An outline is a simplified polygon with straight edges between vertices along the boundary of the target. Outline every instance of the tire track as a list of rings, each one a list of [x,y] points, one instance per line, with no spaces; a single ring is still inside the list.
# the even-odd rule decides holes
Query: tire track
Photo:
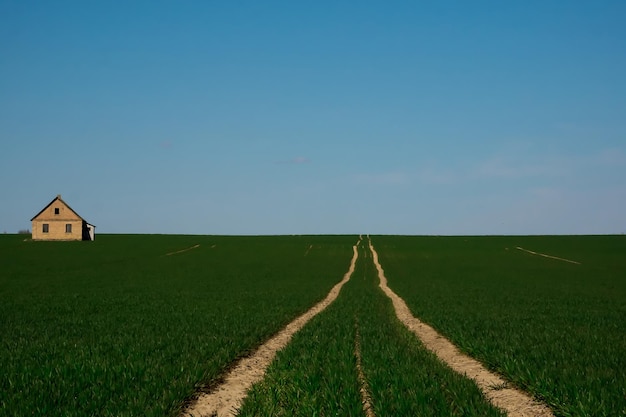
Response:
[[[529,250],[523,248],[518,246],[516,249],[530,254],[544,257],[548,258],[562,261],[574,264],[581,265],[581,263],[580,262],[567,259],[554,256],[546,254],[536,252]]]
[[[475,381],[488,400],[497,407],[503,409],[510,417],[553,417],[551,410],[545,405],[538,402],[524,392],[517,389],[508,387],[508,383],[500,376],[486,369],[481,363],[465,354],[461,353],[457,347],[431,327],[413,316],[406,303],[387,286],[387,280],[378,259],[378,255],[373,246],[370,239],[368,238],[373,261],[377,269],[380,282],[379,286],[392,301],[397,317],[419,338],[426,348],[435,353],[437,357],[455,371]]]
[[[200,243],[195,245],[188,248],[172,252],[167,253],[164,255],[169,256],[176,254],[188,251],[200,247]]]
[[[348,270],[341,281],[332,288],[324,300],[318,303],[305,313],[295,319],[273,337],[260,346],[252,355],[239,360],[224,378],[223,382],[208,393],[204,393],[186,409],[182,412],[181,417],[218,417],[235,416],[238,410],[252,385],[262,379],[267,368],[274,358],[277,352],[285,347],[289,342],[294,334],[299,330],[312,318],[321,312],[336,299],[342,287],[350,278],[354,271],[358,255],[358,247],[362,238],[353,247],[353,256]]]

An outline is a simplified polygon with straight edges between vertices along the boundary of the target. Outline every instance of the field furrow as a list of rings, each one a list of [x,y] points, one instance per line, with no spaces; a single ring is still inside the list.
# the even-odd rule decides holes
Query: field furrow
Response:
[[[26,242],[17,236],[0,236],[0,352],[0,416],[14,417],[38,415],[55,416],[177,416],[186,398],[193,398],[198,389],[211,389],[238,358],[246,356],[295,318],[320,301],[341,278],[349,264],[355,236],[339,237],[307,236],[269,237],[102,235],[94,242]],[[301,256],[312,244],[315,248],[305,257]],[[178,252],[197,245],[193,250]]]
[[[397,319],[390,301],[379,289],[376,271],[368,247],[362,244],[361,252],[353,278],[345,285],[336,301],[308,323],[277,356],[268,369],[264,379],[253,387],[243,404],[239,416],[254,416],[265,415],[282,416],[339,415],[346,416],[385,415],[458,416],[503,416],[502,412],[488,402],[474,383],[445,366],[430,352]],[[363,387],[367,390],[368,408],[363,405]],[[359,350],[354,350],[358,340]]]
[[[508,384],[522,389],[548,404],[556,416],[626,416],[626,267],[626,239],[622,236],[440,237],[374,236],[372,240],[377,250],[391,289],[405,300],[412,313],[451,341],[463,351],[506,378]],[[537,256],[514,249],[519,246],[563,259],[576,260],[578,264]]]
[[[289,324],[261,346],[249,356],[242,358],[228,373],[224,378],[224,381],[206,393],[202,393],[182,414],[182,416],[193,417],[200,417],[205,416],[210,417],[233,416],[240,407],[242,402],[251,386],[262,379],[267,367],[275,357],[277,351],[284,348],[295,333],[301,329],[306,323],[330,305],[337,297],[343,286],[350,278],[354,270],[358,255],[356,244],[353,248],[353,256],[348,270],[341,281],[333,287],[325,299],[321,301]]]
[[[540,414],[539,409],[509,408],[497,398],[523,391],[550,408],[554,416],[626,416],[626,239],[622,236],[445,237],[373,236],[368,244],[354,236],[274,236],[270,237],[103,235],[95,242],[31,242],[16,236],[0,234],[0,416],[178,416],[206,393],[228,394],[232,399],[214,403],[241,416],[365,416],[408,415],[491,416]],[[232,375],[240,381],[236,396],[223,387]],[[408,327],[398,319],[394,306],[403,308]]]
[[[549,408],[535,400],[522,391],[508,386],[507,382],[498,375],[489,371],[478,361],[462,353],[452,343],[429,326],[413,316],[403,299],[393,292],[387,285],[387,279],[378,260],[378,255],[370,240],[369,247],[372,253],[374,263],[377,269],[381,288],[392,301],[397,316],[420,340],[426,348],[436,354],[439,359],[456,372],[473,380],[492,403],[496,406],[506,411],[509,417],[552,417],[553,415]]]

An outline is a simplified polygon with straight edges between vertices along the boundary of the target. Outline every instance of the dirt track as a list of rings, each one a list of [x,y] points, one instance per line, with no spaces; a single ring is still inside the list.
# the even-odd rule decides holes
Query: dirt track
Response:
[[[562,261],[579,265],[581,264],[580,262],[554,256],[546,254],[540,253],[525,249],[521,247],[516,247],[516,249],[530,254],[544,257],[548,258]]]
[[[200,243],[195,245],[188,248],[172,252],[167,253],[164,255],[169,256],[176,254],[185,252],[200,247]]]
[[[457,347],[429,326],[413,316],[404,301],[387,286],[387,280],[378,259],[378,255],[370,240],[369,246],[378,274],[381,289],[391,299],[398,318],[421,340],[425,347],[434,352],[440,360],[457,372],[475,381],[488,400],[505,411],[511,417],[554,417],[548,407],[536,401],[527,394],[517,389],[508,387],[508,383],[498,375],[487,370],[481,363],[459,351]],[[241,359],[225,377],[223,382],[208,393],[204,393],[182,413],[181,417],[235,416],[251,386],[262,379],[267,368],[274,358],[277,352],[285,347],[295,333],[299,330],[313,317],[321,312],[336,299],[342,287],[350,278],[354,271],[358,255],[358,247],[362,237],[353,248],[353,255],[349,269],[341,281],[332,288],[326,298],[289,324],[276,335],[261,346],[251,356]],[[367,382],[360,371],[362,399],[366,416],[374,416],[368,393]],[[355,347],[355,355],[360,356],[359,340],[357,336]]]
[[[350,278],[354,271],[358,255],[357,248],[361,239],[353,248],[353,257],[348,271],[340,282],[333,287],[325,299],[318,303],[308,311],[294,320],[276,335],[261,346],[250,356],[242,359],[235,366],[224,378],[224,382],[209,393],[204,393],[181,414],[186,417],[234,416],[252,385],[262,379],[267,368],[274,358],[277,352],[285,347],[295,333],[299,330],[312,318],[321,312],[336,299],[342,287]]]
[[[438,333],[434,329],[413,316],[405,302],[387,286],[387,280],[378,259],[378,255],[370,241],[369,245],[380,281],[380,287],[391,300],[398,317],[422,342],[428,349],[435,353],[440,360],[457,372],[475,381],[486,397],[491,403],[507,412],[509,417],[553,417],[552,412],[547,406],[537,402],[527,394],[517,389],[508,387],[507,382],[498,375],[489,371],[478,361],[462,353],[448,340]]]

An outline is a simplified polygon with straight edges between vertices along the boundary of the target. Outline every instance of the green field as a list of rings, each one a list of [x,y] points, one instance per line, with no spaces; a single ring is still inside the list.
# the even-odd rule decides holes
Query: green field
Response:
[[[362,370],[368,384],[374,415],[382,416],[503,416],[504,414],[489,404],[473,382],[455,373],[438,361],[434,354],[426,350],[410,332],[396,318],[391,302],[378,288],[378,278],[366,242],[360,247],[360,257],[351,280],[345,285],[336,301],[294,336],[292,341],[278,356],[268,370],[265,380],[254,388],[244,404],[240,416],[358,416],[363,415],[356,370],[355,343],[358,334],[362,360]]]
[[[400,237],[378,236],[372,237],[391,288],[406,301],[414,315],[431,325],[465,351],[522,388],[542,399],[560,416],[626,416],[626,236],[482,237]],[[580,265],[533,255],[517,250],[518,246],[538,252],[577,261]]]
[[[347,272],[357,236],[296,236],[248,237],[140,235],[100,235],[96,242],[33,242],[16,235],[0,235],[0,416],[176,416],[196,391],[216,384],[237,358],[244,356],[322,298]],[[557,416],[626,416],[626,236],[539,237],[430,237],[372,236],[391,289],[404,298],[414,314],[514,384],[548,403]],[[360,340],[363,369],[376,415],[500,415],[482,397],[473,383],[443,367],[395,318],[389,301],[380,290],[370,255],[362,242],[356,270],[336,301],[304,327],[270,366],[266,379],[252,389],[241,415],[362,415],[354,352],[357,333]],[[516,246],[576,261],[581,265],[536,256],[517,250]],[[194,249],[167,255],[197,245]]]
[[[349,265],[355,237],[302,236],[298,237],[100,236],[96,242],[24,242],[21,236],[0,235],[0,370],[0,415],[5,416],[155,416],[176,415],[185,399],[190,397],[201,384],[213,384],[236,358],[247,353],[326,295],[330,288],[342,278]],[[197,245],[198,248],[170,256],[166,253]]]

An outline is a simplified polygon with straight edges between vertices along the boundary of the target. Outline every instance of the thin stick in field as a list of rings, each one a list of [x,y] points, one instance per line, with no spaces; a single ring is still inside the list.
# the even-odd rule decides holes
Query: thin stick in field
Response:
[[[357,249],[359,241],[353,248],[353,255],[349,269],[340,282],[333,287],[325,298],[305,313],[294,320],[277,334],[262,345],[250,356],[241,359],[225,377],[223,382],[208,393],[203,394],[181,414],[185,417],[235,416],[238,410],[252,385],[262,379],[267,368],[274,358],[277,352],[285,347],[295,333],[299,330],[312,318],[322,311],[336,299],[342,287],[350,278],[354,271],[358,255]]]
[[[582,263],[575,261],[571,260],[550,255],[545,254],[536,252],[529,250],[523,248],[518,246],[516,249],[535,255],[553,259],[571,263],[580,265]]]
[[[392,301],[397,317],[421,340],[425,347],[435,353],[439,359],[455,371],[473,380],[491,403],[507,412],[510,417],[553,417],[551,410],[545,405],[538,402],[522,391],[509,387],[506,381],[498,375],[488,370],[478,361],[460,352],[458,348],[428,325],[413,316],[406,303],[387,286],[387,280],[378,259],[378,255],[370,241],[369,245],[372,253],[374,263],[377,269],[381,288]]]

